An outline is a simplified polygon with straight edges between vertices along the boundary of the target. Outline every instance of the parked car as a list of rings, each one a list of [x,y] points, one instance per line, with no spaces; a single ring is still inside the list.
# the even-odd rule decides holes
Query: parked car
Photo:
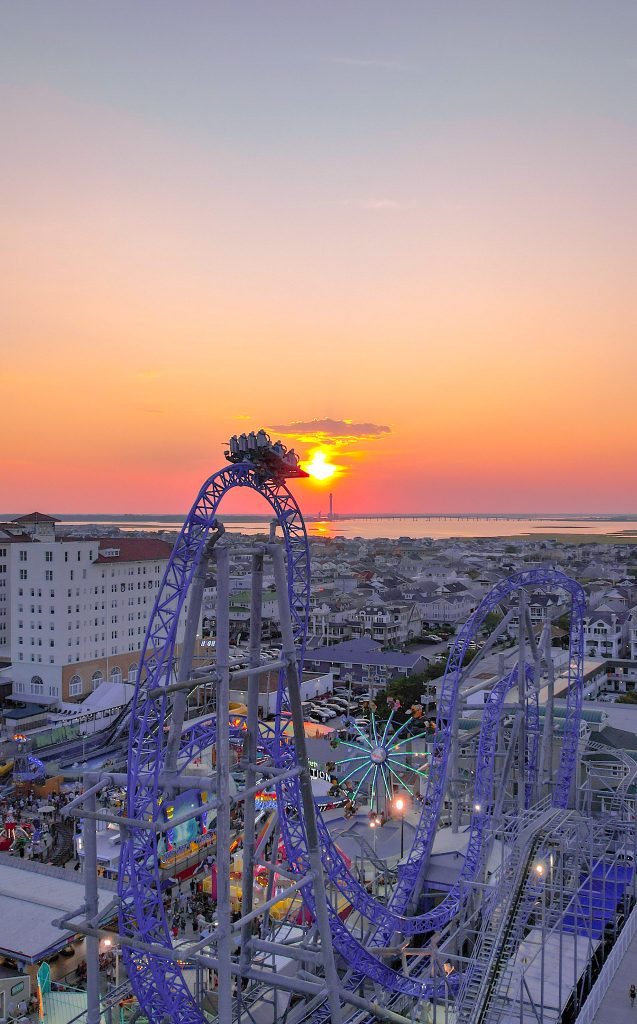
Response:
[[[313,710],[322,714],[331,719],[337,716],[337,712],[335,710],[324,704],[316,705],[313,706]]]
[[[327,719],[333,716],[327,711],[328,710],[317,704],[312,704],[309,710],[311,714]]]

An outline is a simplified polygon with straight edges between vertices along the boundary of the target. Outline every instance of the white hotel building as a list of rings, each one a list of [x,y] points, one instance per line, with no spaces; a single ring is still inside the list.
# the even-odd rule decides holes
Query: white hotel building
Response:
[[[134,682],[148,622],[171,551],[171,544],[156,538],[75,538],[56,535],[56,520],[39,512],[0,524],[0,659],[10,666],[13,699],[44,704],[81,699],[103,682]],[[183,640],[183,616],[177,641]]]

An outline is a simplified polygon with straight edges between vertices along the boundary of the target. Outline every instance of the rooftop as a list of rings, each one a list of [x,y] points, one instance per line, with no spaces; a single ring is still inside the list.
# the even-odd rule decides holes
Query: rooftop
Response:
[[[400,667],[414,667],[423,657],[422,653],[405,653],[393,651],[381,651],[381,645],[367,637],[360,637],[334,645],[315,648],[308,650],[308,659],[325,663],[345,662],[355,664],[399,666]]]
[[[152,560],[165,560],[169,558],[173,547],[169,542],[155,538],[118,538],[99,538],[99,545],[98,556],[94,562],[99,563],[130,562]]]
[[[41,523],[54,524],[61,521],[60,520],[46,514],[37,512],[33,512],[28,514],[14,518],[11,522],[20,524]]]
[[[61,931],[53,922],[67,913],[81,906],[84,898],[84,884],[82,878],[76,879],[62,869],[22,861],[5,854],[0,854],[0,953],[32,963],[45,959],[48,953],[65,945],[74,931]],[[115,884],[100,880],[98,890],[99,908],[102,912],[115,895]]]

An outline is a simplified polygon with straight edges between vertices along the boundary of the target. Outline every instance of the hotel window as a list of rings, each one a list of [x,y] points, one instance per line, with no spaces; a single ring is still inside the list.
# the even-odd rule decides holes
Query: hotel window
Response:
[[[19,555],[19,560],[23,562],[27,562],[27,551],[25,550],[20,550]]]
[[[25,580],[28,578],[26,569],[20,569],[19,576],[20,580]]]
[[[71,679],[69,685],[69,696],[77,696],[81,695],[82,691],[82,681],[80,675],[74,675]]]
[[[45,573],[45,580],[49,582],[53,582],[53,571],[51,570],[46,570]]]
[[[45,561],[50,562],[54,561],[53,560],[53,552],[51,551],[46,551],[45,554]]]

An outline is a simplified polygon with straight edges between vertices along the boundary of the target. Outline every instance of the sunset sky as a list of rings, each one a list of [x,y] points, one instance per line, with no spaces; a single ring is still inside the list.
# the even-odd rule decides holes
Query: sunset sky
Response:
[[[302,483],[293,487],[308,511],[326,508],[330,486],[339,511],[637,511],[637,4],[631,0],[543,2],[392,0],[242,0],[0,1],[0,376],[2,408],[0,511],[181,511],[189,506],[203,479],[221,465],[228,435],[262,426],[307,456],[317,446],[341,470],[332,484]],[[249,507],[242,496],[229,510]]]

